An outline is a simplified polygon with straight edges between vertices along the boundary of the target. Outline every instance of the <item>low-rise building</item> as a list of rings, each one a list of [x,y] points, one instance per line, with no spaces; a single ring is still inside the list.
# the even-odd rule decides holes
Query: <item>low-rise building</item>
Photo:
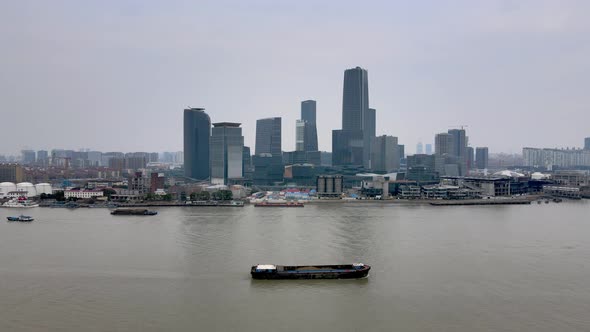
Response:
[[[64,190],[64,196],[66,199],[70,198],[87,199],[97,197],[103,197],[105,193],[101,190],[76,189],[67,189],[69,190]]]

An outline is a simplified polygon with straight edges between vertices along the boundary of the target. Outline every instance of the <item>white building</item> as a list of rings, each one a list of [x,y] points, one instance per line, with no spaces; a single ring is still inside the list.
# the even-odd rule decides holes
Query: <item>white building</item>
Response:
[[[105,193],[101,190],[90,190],[74,189],[64,190],[64,197],[67,199],[71,197],[80,198],[84,199],[96,197],[103,197]]]

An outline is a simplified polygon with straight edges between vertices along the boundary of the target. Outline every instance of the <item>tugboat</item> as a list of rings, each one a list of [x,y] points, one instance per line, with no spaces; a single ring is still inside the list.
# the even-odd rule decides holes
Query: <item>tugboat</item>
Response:
[[[135,208],[118,208],[110,212],[113,215],[156,215],[157,213],[156,211],[152,211],[147,209]]]
[[[253,279],[354,279],[367,277],[371,267],[360,263],[345,265],[315,265],[293,266],[269,265],[260,264],[251,267],[251,275]]]
[[[12,216],[7,217],[7,220],[10,221],[27,222],[31,222],[35,219],[29,216],[21,215],[16,217]]]

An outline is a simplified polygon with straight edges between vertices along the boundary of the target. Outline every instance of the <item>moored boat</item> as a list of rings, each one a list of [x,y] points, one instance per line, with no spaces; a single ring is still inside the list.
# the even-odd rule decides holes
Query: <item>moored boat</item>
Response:
[[[135,208],[118,208],[110,212],[113,215],[156,215],[157,213],[156,211],[152,211],[147,209]]]
[[[10,221],[29,222],[31,222],[35,219],[29,216],[21,215],[16,217],[11,216],[7,217],[7,220]]]
[[[39,204],[29,200],[25,197],[21,197],[17,198],[13,198],[1,205],[2,207],[11,208],[30,208],[39,207]]]
[[[274,202],[262,201],[264,202],[255,203],[254,206],[257,207],[304,207],[304,204],[299,202],[292,202],[288,201],[282,202]]]
[[[345,265],[315,265],[289,266],[262,264],[252,266],[251,271],[251,275],[253,279],[354,279],[367,277],[371,267],[360,263],[356,263]]]

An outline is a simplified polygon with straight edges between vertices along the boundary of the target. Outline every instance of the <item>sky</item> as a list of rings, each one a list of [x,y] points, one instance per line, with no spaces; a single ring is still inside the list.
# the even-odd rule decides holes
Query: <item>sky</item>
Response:
[[[103,151],[182,151],[182,110],[187,107],[204,107],[214,122],[241,122],[246,144],[254,148],[256,119],[278,116],[283,118],[283,151],[295,149],[295,121],[299,118],[301,100],[316,99],[319,149],[331,151],[331,130],[341,128],[343,70],[359,66],[368,70],[370,107],[377,109],[377,134],[396,135],[409,153],[414,153],[417,142],[434,143],[434,134],[465,125],[471,146],[488,146],[491,152],[521,153],[523,147],[580,147],[590,132],[590,1],[470,1],[276,1],[152,1],[147,0],[53,1],[0,0],[0,154],[17,154],[21,149],[82,148]]]

